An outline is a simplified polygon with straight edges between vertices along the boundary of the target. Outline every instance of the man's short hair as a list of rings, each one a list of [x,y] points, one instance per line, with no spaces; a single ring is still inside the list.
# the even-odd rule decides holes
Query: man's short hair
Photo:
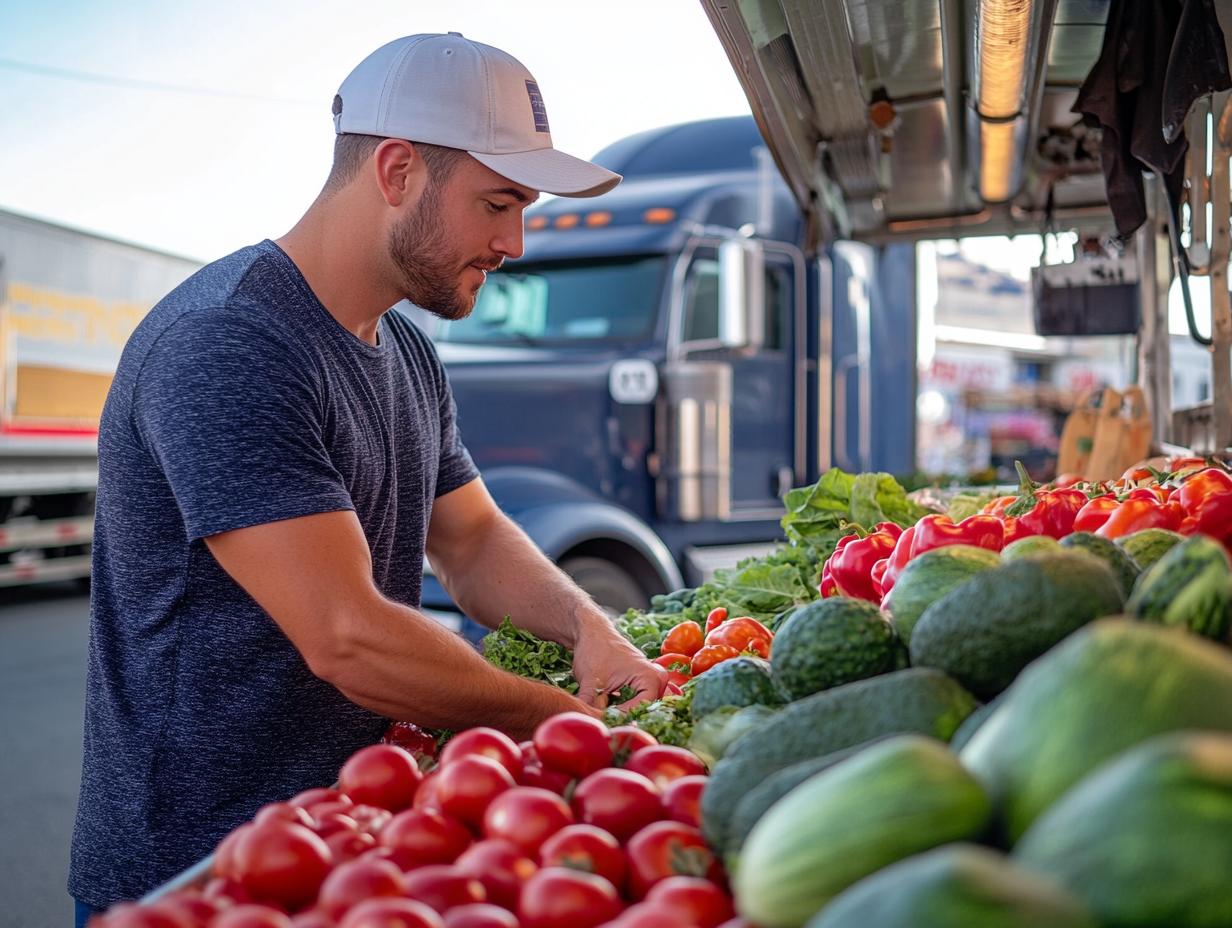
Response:
[[[382,142],[386,140],[384,137],[344,133],[336,136],[332,169],[325,185],[325,192],[331,194],[341,189],[357,176],[363,166]],[[413,141],[414,149],[424,161],[428,169],[431,181],[435,186],[444,183],[467,154],[462,150]]]

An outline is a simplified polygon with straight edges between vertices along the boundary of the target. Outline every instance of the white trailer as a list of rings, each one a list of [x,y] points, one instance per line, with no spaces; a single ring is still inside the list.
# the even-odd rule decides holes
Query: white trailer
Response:
[[[97,474],[97,439],[100,414],[123,346],[136,325],[161,297],[202,265],[191,260],[0,210],[0,586],[88,578]]]

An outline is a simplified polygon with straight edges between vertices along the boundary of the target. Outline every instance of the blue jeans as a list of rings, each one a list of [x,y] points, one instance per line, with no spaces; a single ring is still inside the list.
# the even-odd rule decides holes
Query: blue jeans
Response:
[[[75,900],[75,928],[84,928],[89,918],[99,911],[79,901]]]

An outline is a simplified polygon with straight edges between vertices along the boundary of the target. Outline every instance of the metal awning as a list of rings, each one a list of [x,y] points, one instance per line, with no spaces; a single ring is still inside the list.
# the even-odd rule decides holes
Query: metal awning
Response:
[[[753,113],[792,191],[810,215],[812,240],[842,236],[866,239],[996,233],[1039,228],[1049,208],[1057,219],[1078,218],[1100,222],[1107,215],[1104,185],[1099,166],[1099,136],[1070,111],[1080,85],[1099,55],[1110,0],[701,0],[749,98]]]

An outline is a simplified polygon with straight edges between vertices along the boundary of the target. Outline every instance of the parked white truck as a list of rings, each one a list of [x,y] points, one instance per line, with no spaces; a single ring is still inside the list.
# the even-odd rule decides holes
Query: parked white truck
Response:
[[[0,586],[89,577],[96,475],[98,420],[124,343],[139,321],[161,297],[201,266],[191,260],[0,210]]]

